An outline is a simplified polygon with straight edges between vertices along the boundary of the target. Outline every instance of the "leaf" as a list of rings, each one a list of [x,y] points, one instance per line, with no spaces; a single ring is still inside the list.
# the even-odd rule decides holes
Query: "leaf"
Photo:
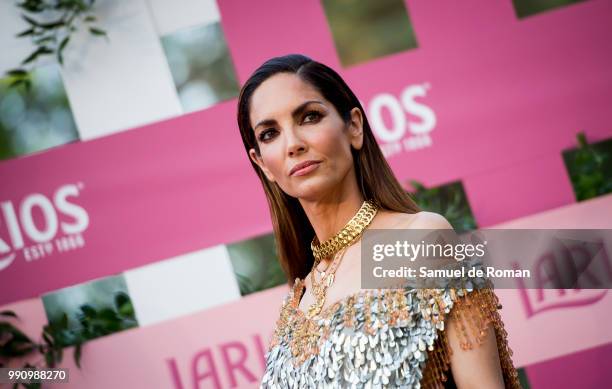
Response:
[[[54,29],[58,27],[64,26],[67,23],[62,19],[61,19],[54,22],[46,23],[39,23],[39,26],[45,29]]]
[[[66,36],[59,45],[57,54],[58,60],[59,63],[63,65],[63,51],[70,39],[70,37],[68,36]]]
[[[26,64],[32,61],[38,56],[40,52],[40,48],[39,48],[32,53],[21,62],[22,66],[24,64]]]
[[[43,335],[43,339],[49,346],[53,347],[54,343],[51,337],[47,332],[43,332],[42,337]]]
[[[40,46],[45,43],[51,42],[55,42],[56,38],[55,36],[44,36],[40,38],[34,40],[34,43],[39,46]]]
[[[117,310],[120,310],[121,306],[125,304],[128,304],[130,301],[129,297],[124,293],[120,292],[118,292],[115,296],[115,308],[116,306]]]
[[[10,323],[4,322],[0,322],[0,337],[5,339],[0,350],[0,357],[17,357],[26,355],[36,349],[37,345],[33,343],[31,339],[20,330]]]
[[[425,190],[425,186],[419,182],[415,180],[410,180],[411,185],[417,192]]]
[[[89,30],[92,34],[100,36],[107,36],[107,34],[104,30],[94,27],[90,27]]]
[[[11,69],[6,72],[7,75],[11,76],[24,77],[28,75],[28,71],[27,71],[23,69]]]
[[[0,316],[7,316],[11,317],[18,318],[18,317],[14,311],[8,310],[4,310],[6,311],[0,311]],[[14,71],[14,70],[7,72],[12,75],[14,75],[10,73]]]
[[[40,22],[24,14],[21,14],[22,18],[32,26],[35,27],[39,27],[45,29],[53,29],[65,25],[65,21],[63,19],[59,19],[53,22],[45,23]]]
[[[45,7],[45,4],[41,1],[31,0],[27,0],[22,3],[18,4],[17,3],[17,7],[21,8],[29,12],[34,13],[38,13],[43,11]]]
[[[40,23],[37,21],[31,18],[24,14],[21,14],[22,18],[32,26],[41,27]]]
[[[50,49],[44,46],[42,46],[32,53],[24,60],[23,60],[21,64],[24,65],[33,61],[40,55],[44,55],[53,53],[53,50]]]
[[[135,318],[135,314],[132,302],[127,294],[120,292],[115,296],[115,306],[119,315],[124,318],[131,318],[131,319]]]
[[[51,324],[50,323],[43,326],[43,332],[45,332],[51,335],[52,335],[53,329]]]
[[[83,20],[86,22],[93,22],[97,20],[97,18],[93,15],[89,15]]]
[[[81,356],[82,350],[82,342],[78,342],[75,347],[74,354],[74,359],[75,363],[79,369],[81,368],[80,363]]]
[[[584,132],[581,132],[577,134],[577,140],[580,148],[586,148],[588,144]]]
[[[17,34],[16,37],[22,37],[26,36],[31,35],[34,33],[35,29],[34,28],[30,28],[28,29],[23,31]]]
[[[67,329],[68,327],[68,317],[66,313],[64,312],[61,319],[60,323],[61,327],[59,328],[63,329]]]
[[[74,4],[79,10],[80,12],[84,12],[88,10],[89,9],[91,5],[91,1],[81,0],[71,0]]]
[[[55,355],[56,362],[59,363],[62,361],[63,357],[63,348],[61,347],[55,349],[56,354]]]
[[[22,85],[24,86],[27,91],[29,91],[31,86],[29,80],[25,78],[20,78],[13,81],[9,84],[9,88],[16,88]]]
[[[118,319],[117,313],[112,309],[110,308],[104,308],[99,311],[99,313],[98,317],[101,319],[111,322],[117,321]]]
[[[7,322],[0,322],[0,334],[11,334],[13,337],[15,339],[22,342],[27,342],[32,343],[31,339],[20,330],[12,324]]]
[[[56,29],[57,28],[65,25],[66,21],[62,19],[57,20],[53,22],[50,22],[46,23],[40,22],[24,14],[22,14],[23,19],[27,21],[31,26],[41,28],[48,30]]]
[[[25,87],[27,92],[30,92],[31,88],[31,84],[32,84],[30,80],[31,79],[25,79],[24,78],[23,83]]]
[[[97,316],[97,312],[95,308],[94,309],[91,305],[85,304],[80,307],[80,308],[83,313],[84,313],[85,317],[92,318]]]
[[[54,358],[54,353],[52,349],[51,349],[44,354],[45,360],[45,362],[48,367],[52,367],[54,364],[55,359]]]

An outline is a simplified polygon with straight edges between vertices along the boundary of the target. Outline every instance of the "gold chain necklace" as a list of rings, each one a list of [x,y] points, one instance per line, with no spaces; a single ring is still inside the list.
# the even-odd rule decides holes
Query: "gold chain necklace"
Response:
[[[343,247],[347,245],[358,237],[362,232],[371,222],[378,210],[378,206],[371,200],[366,200],[362,205],[358,211],[340,231],[332,237],[320,244],[316,236],[312,239],[311,248],[317,265],[323,259],[331,257]]]
[[[335,273],[348,246],[346,246],[339,251],[335,256],[333,262],[328,266],[329,272],[324,276],[323,276],[320,282],[315,281],[314,272],[311,272],[311,294],[316,298],[315,302],[309,307],[307,316],[310,318],[320,313],[325,302],[327,289],[333,284],[335,277]]]
[[[316,302],[309,307],[308,312],[308,317],[312,317],[320,313],[324,305],[327,290],[334,281],[334,274],[340,262],[337,258],[342,258],[346,249],[358,238],[369,225],[378,211],[378,207],[372,200],[365,200],[359,210],[339,232],[332,237],[321,244],[317,244],[318,240],[316,235],[311,243],[311,247],[315,259],[311,273],[311,289],[312,295],[316,298]],[[332,256],[333,254],[334,258],[328,268],[323,273],[320,284],[315,281],[314,274],[316,268],[322,259]]]

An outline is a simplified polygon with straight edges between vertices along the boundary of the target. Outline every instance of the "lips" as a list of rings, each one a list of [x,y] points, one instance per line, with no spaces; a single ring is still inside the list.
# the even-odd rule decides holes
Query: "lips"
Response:
[[[321,162],[321,161],[312,160],[308,160],[308,161],[303,162],[296,165],[290,170],[289,175],[292,175],[299,170],[314,164],[317,164]]]

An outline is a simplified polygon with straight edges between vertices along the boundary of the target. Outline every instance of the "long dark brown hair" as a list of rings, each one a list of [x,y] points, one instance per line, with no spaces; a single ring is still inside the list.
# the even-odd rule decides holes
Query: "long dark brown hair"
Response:
[[[250,100],[255,90],[269,77],[282,72],[295,74],[318,90],[325,99],[331,102],[347,125],[351,117],[350,112],[355,106],[361,110],[363,118],[363,146],[359,151],[351,147],[355,172],[363,198],[373,200],[383,209],[405,213],[415,213],[421,210],[397,180],[378,146],[364,111],[358,99],[341,77],[332,69],[303,55],[291,54],[270,59],[261,65],[244,84],[240,92],[238,104],[237,120],[243,142],[248,155],[252,147],[259,156],[260,152],[250,120]],[[311,271],[314,261],[310,246],[315,233],[298,199],[283,192],[276,182],[269,181],[261,169],[251,160],[252,165],[262,183],[270,209],[276,242],[278,257],[282,268],[288,278],[288,282],[292,286],[296,277],[303,278]]]

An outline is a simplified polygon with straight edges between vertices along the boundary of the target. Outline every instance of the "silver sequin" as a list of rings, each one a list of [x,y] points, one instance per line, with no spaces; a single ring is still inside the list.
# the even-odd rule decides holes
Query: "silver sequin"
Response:
[[[318,353],[309,356],[301,363],[295,364],[290,344],[293,334],[291,330],[280,329],[281,336],[266,352],[266,369],[261,382],[261,388],[301,388],[306,387],[331,388],[420,388],[428,350],[432,351],[439,332],[444,330],[444,320],[439,320],[441,313],[448,314],[454,303],[449,289],[436,289],[440,293],[433,296],[416,289],[406,288],[397,292],[403,295],[408,317],[391,325],[389,321],[390,313],[398,309],[394,303],[384,302],[383,289],[370,291],[371,301],[366,305],[366,293],[355,294],[351,325],[346,325],[344,320],[348,305],[342,304],[326,318],[317,321],[319,333],[329,330],[329,335],[320,341]],[[365,326],[366,316],[370,317],[373,334],[367,333]],[[283,301],[283,306],[289,303],[294,294],[291,290]],[[457,295],[464,294],[459,288]]]

